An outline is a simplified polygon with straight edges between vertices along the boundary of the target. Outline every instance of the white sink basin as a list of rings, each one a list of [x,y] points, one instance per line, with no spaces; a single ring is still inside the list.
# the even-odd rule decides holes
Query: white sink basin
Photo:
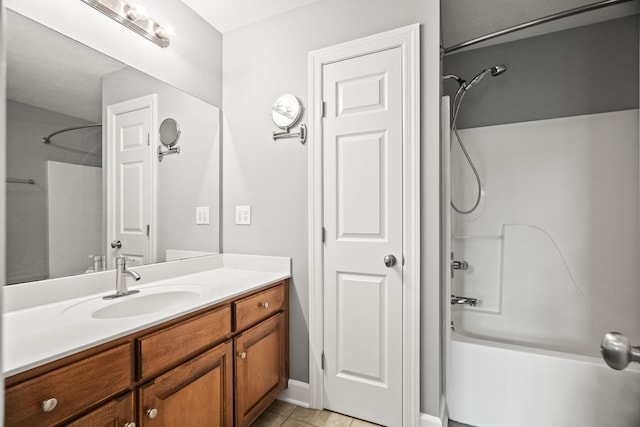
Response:
[[[171,309],[176,309],[181,307],[196,306],[199,300],[211,291],[206,286],[192,285],[163,285],[144,288],[137,288],[141,292],[114,299],[105,300],[101,297],[96,297],[75,304],[63,310],[62,316],[78,316],[91,317],[95,319],[116,319],[146,315]]]
[[[135,296],[131,295],[133,298],[128,299],[125,297],[93,312],[91,317],[99,319],[107,319],[136,316],[151,313],[171,307],[183,305],[184,303],[196,300],[201,296],[197,293],[188,291],[168,291],[168,292]]]

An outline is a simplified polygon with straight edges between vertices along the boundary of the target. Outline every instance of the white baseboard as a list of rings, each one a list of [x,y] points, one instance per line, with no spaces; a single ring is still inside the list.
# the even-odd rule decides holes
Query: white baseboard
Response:
[[[301,407],[308,408],[310,407],[309,400],[309,385],[310,384],[294,380],[289,380],[288,384],[288,388],[286,389],[279,395],[278,400],[293,404]]]
[[[310,407],[309,402],[309,385],[310,384],[294,380],[289,380],[287,389],[286,389],[278,396],[278,400],[293,404],[301,407],[308,408]],[[443,427],[443,424],[440,418],[428,414],[420,413],[420,427]]]
[[[422,413],[421,412],[420,419],[420,427],[443,427],[443,425],[441,419],[437,417],[430,415]]]

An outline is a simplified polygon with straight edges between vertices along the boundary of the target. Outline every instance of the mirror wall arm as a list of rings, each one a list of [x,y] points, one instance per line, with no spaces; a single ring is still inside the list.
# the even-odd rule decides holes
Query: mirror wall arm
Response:
[[[303,145],[306,141],[307,133],[307,129],[304,123],[300,125],[300,131],[296,133],[290,133],[289,127],[283,131],[279,132],[273,131],[272,136],[274,141],[279,139],[288,138],[298,138]]]
[[[165,151],[162,150],[162,147],[158,146],[158,159],[161,163],[163,156],[173,154],[179,154],[180,152],[180,147],[177,146],[169,148]]]

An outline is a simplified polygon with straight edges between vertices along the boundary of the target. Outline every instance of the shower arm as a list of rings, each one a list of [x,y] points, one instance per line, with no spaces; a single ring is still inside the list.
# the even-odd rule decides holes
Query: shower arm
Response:
[[[87,125],[71,127],[62,129],[52,133],[46,137],[42,138],[42,142],[45,144],[50,144],[51,142],[50,138],[59,134],[75,130],[96,127],[101,127],[103,123],[94,123],[96,124],[91,124]]]

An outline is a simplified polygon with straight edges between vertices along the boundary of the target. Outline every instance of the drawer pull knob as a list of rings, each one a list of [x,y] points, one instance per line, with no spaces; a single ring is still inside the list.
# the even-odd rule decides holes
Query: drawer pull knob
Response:
[[[240,358],[244,360],[245,359],[246,359],[247,354],[245,353],[247,352],[240,352],[238,355]]]
[[[269,303],[267,302],[263,302],[265,303],[261,303],[261,307],[265,309],[268,309],[269,307]]]
[[[149,419],[153,419],[157,417],[158,413],[158,410],[156,409],[157,408],[147,409],[146,413]]]
[[[58,401],[54,398],[50,398],[44,401],[43,401],[41,406],[43,411],[47,413],[52,411],[56,408]]]
[[[126,427],[136,427],[136,426],[135,422],[128,422],[130,423],[127,423],[123,426]]]

